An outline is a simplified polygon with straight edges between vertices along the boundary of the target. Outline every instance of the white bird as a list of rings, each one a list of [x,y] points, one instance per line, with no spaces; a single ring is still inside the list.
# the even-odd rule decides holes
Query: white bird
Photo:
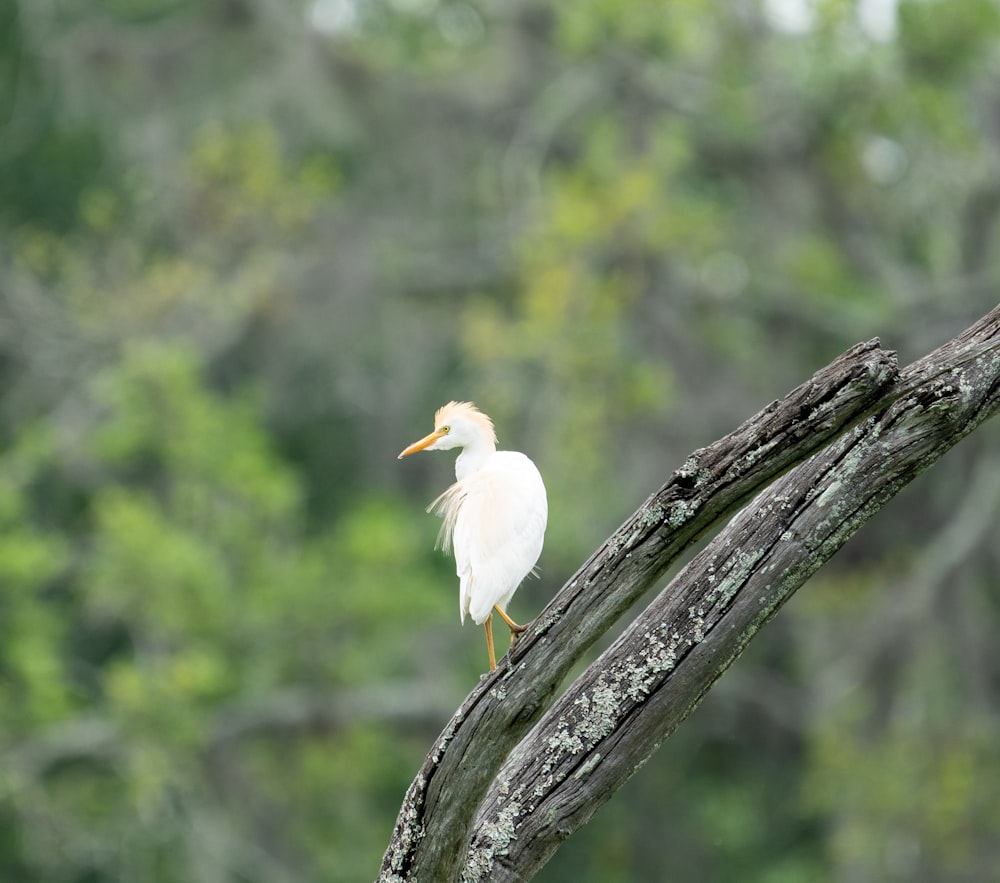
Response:
[[[492,613],[494,609],[511,629],[511,644],[523,629],[508,616],[505,609],[521,582],[533,569],[542,550],[547,518],[547,497],[542,477],[533,462],[522,453],[496,450],[497,441],[492,421],[472,403],[452,401],[436,411],[433,432],[401,451],[399,459],[422,450],[462,449],[455,463],[456,481],[427,508],[444,519],[436,546],[448,551],[453,546],[460,586],[460,615],[463,623],[466,614],[485,627],[491,671],[496,668],[492,631]]]

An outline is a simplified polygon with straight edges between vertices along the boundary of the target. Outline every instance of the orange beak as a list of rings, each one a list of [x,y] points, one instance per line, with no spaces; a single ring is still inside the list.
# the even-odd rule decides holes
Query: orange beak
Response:
[[[412,444],[406,448],[399,454],[397,460],[407,456],[425,449],[446,434],[443,430],[438,429],[420,440]]]

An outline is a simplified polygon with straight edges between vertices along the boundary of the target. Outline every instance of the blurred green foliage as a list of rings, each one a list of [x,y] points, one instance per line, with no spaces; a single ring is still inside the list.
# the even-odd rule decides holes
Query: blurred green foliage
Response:
[[[521,588],[511,612],[527,620],[616,525],[684,459],[858,340],[878,334],[907,361],[942,341],[997,302],[1000,132],[995,91],[1000,14],[994,1],[672,3],[401,0],[18,3],[0,9],[0,650],[0,879],[80,883],[123,881],[350,881],[374,876],[404,791],[443,723],[485,666],[481,634],[457,626],[453,566],[432,549],[437,525],[422,509],[451,479],[450,457],[394,458],[447,399],[474,399],[496,419],[502,445],[527,451],[543,469],[551,503],[541,578]],[[986,426],[881,514],[760,637],[689,722],[540,875],[541,880],[980,881],[1000,863],[994,780],[1000,772],[1000,685],[996,429]]]

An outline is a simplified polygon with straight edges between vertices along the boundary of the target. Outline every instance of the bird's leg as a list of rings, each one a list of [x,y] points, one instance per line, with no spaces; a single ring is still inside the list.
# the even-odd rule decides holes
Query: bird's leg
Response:
[[[492,613],[485,621],[484,625],[488,649],[490,668],[491,671],[496,670],[496,663],[492,631]]]
[[[511,633],[510,645],[513,646],[517,636],[526,630],[527,626],[519,625],[510,618],[504,610],[495,604],[493,609],[497,612],[507,625]]]

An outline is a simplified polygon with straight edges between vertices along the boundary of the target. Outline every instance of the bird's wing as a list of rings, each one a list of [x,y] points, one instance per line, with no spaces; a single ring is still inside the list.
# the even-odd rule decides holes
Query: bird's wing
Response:
[[[544,485],[534,465],[527,457],[511,452],[498,452],[488,466],[465,478],[439,498],[445,519],[443,530],[450,530],[454,548],[458,574],[464,585],[462,603],[477,623],[485,620],[495,603],[504,607],[520,583],[531,570],[541,553],[547,517],[547,504]]]

